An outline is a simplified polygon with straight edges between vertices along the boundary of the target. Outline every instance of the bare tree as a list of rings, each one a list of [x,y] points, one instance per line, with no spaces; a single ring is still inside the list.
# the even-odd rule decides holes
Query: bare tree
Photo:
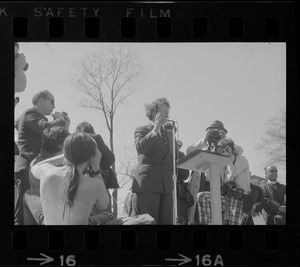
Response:
[[[136,151],[133,145],[131,146],[123,144],[122,146],[117,148],[116,156],[117,168],[116,172],[117,172],[119,184],[120,186],[120,201],[118,201],[119,207],[118,211],[119,211],[118,215],[122,216],[122,212],[121,211],[124,204],[124,199],[125,199],[128,192],[130,190],[135,168],[137,164],[137,156]]]
[[[266,121],[266,127],[265,136],[261,138],[260,143],[256,146],[256,150],[261,153],[265,155],[267,159],[265,164],[277,164],[280,166],[285,168],[286,164],[286,112],[284,108],[281,108],[278,113],[271,118]]]
[[[137,164],[137,156],[134,147],[126,145],[123,145],[119,150],[118,148],[119,153],[116,153],[116,157],[118,161],[118,165],[117,172],[119,179],[120,188],[123,188],[126,184],[132,180],[135,168]]]
[[[136,52],[130,49],[119,47],[116,49],[111,49],[98,53],[87,54],[85,59],[78,61],[75,65],[75,72],[70,75],[71,83],[75,88],[83,94],[83,96],[79,104],[81,107],[90,108],[98,110],[103,114],[110,138],[110,147],[112,152],[114,152],[114,119],[117,109],[121,104],[125,104],[125,100],[130,96],[137,91],[136,84],[138,81],[141,74],[141,65],[136,55]],[[117,215],[117,190],[113,190],[113,212],[116,217]],[[112,169],[115,171],[115,164]]]

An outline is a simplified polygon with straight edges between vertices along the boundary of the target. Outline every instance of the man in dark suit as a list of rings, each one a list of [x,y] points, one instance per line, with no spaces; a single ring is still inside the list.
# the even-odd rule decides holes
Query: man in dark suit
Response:
[[[138,205],[139,205],[141,214],[147,213],[153,217],[157,222],[159,224],[172,224],[173,205],[172,194],[173,189],[172,170],[173,149],[172,146],[172,133],[164,129],[169,114],[170,104],[166,98],[161,98],[154,101],[150,104],[146,106],[146,115],[151,122],[147,125],[139,127],[135,130],[135,144],[138,156],[138,162],[135,171],[132,186],[132,192],[136,193]]]
[[[29,180],[29,164],[40,152],[42,142],[43,130],[47,128],[61,123],[62,120],[67,122],[67,129],[71,121],[68,117],[58,112],[53,113],[52,115],[54,119],[52,122],[48,122],[48,119],[44,116],[50,115],[55,107],[55,100],[53,94],[46,90],[37,92],[33,97],[32,100],[33,107],[24,112],[17,121],[16,127],[18,131],[18,144],[19,154],[15,162],[15,224],[18,225],[23,224],[23,197],[26,190],[30,189]]]
[[[267,180],[261,187],[263,192],[264,204],[264,208],[267,213],[267,225],[281,224],[285,224],[285,205],[286,185],[277,182],[278,175],[278,171],[275,165],[270,165],[265,168],[265,172]]]

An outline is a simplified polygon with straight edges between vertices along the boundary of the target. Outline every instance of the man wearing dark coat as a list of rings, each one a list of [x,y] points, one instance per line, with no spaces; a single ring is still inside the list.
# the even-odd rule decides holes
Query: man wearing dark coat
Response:
[[[100,134],[96,134],[93,127],[89,122],[85,121],[84,121],[80,123],[79,123],[76,128],[76,133],[81,132],[87,133],[91,135],[96,142],[98,148],[102,155],[102,157],[100,163],[100,168],[104,183],[107,189],[119,188],[119,186],[116,175],[115,174],[111,167],[115,162],[115,156],[113,152],[108,148]],[[105,211],[108,212],[112,212],[111,207],[112,209],[111,201]],[[109,190],[108,193],[110,195]],[[99,211],[96,212],[99,213]]]
[[[173,189],[172,170],[173,149],[172,144],[172,132],[165,130],[164,125],[166,124],[169,114],[170,104],[166,98],[160,98],[145,106],[146,114],[150,121],[148,125],[142,126],[137,128],[134,133],[135,139],[135,146],[137,151],[138,161],[135,171],[132,186],[132,192],[136,194],[137,200],[140,210],[140,214],[146,213],[150,215],[156,220],[158,224],[172,224],[173,210],[173,206],[172,193]]]
[[[263,192],[264,208],[267,213],[267,225],[275,225],[273,224],[280,225],[285,224],[285,208],[286,186],[277,181],[278,175],[278,171],[275,165],[270,165],[265,168],[265,172],[267,180],[261,187]]]
[[[29,164],[40,152],[42,141],[43,132],[46,128],[51,127],[64,121],[67,121],[67,129],[70,123],[70,119],[66,116],[59,112],[52,113],[54,120],[50,122],[48,120],[45,116],[50,115],[55,107],[55,100],[53,94],[46,90],[37,92],[33,97],[32,100],[33,107],[26,110],[17,121],[16,127],[18,131],[18,144],[19,154],[15,162],[15,180],[15,224],[18,225],[23,224],[23,197],[26,190],[30,189],[29,180]]]

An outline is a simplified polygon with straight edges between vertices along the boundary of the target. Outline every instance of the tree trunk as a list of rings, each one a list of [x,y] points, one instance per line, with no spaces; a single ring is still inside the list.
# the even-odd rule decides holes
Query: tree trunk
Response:
[[[116,219],[118,215],[118,202],[117,204],[118,197],[118,193],[117,189],[114,189],[112,195],[113,199],[112,200],[113,204],[112,202],[113,214]],[[114,154],[113,134],[113,120],[111,117],[111,123],[110,138],[110,142],[111,150]],[[112,169],[116,176],[115,164],[113,164],[112,167]]]
[[[118,216],[118,206],[117,202],[118,196],[118,191],[119,190],[115,189],[113,191],[112,197],[113,195],[113,214],[116,219]]]

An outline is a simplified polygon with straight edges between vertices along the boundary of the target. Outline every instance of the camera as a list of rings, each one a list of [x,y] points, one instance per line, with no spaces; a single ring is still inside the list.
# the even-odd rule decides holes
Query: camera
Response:
[[[210,143],[218,143],[221,139],[221,134],[219,130],[215,129],[213,130],[208,132],[207,135],[207,141]]]
[[[243,189],[239,188],[237,188],[237,184],[233,181],[232,181],[225,183],[221,188],[221,193],[223,196],[234,197],[240,199],[243,197],[244,191]]]
[[[208,151],[209,149],[209,151],[221,154],[225,152],[223,146],[218,144],[219,142],[222,138],[220,131],[218,129],[214,129],[214,130],[207,132],[206,139],[209,145]]]
[[[230,182],[225,183],[223,187],[224,187],[226,191],[231,190],[235,188],[237,188],[237,184],[233,181],[228,181]]]

